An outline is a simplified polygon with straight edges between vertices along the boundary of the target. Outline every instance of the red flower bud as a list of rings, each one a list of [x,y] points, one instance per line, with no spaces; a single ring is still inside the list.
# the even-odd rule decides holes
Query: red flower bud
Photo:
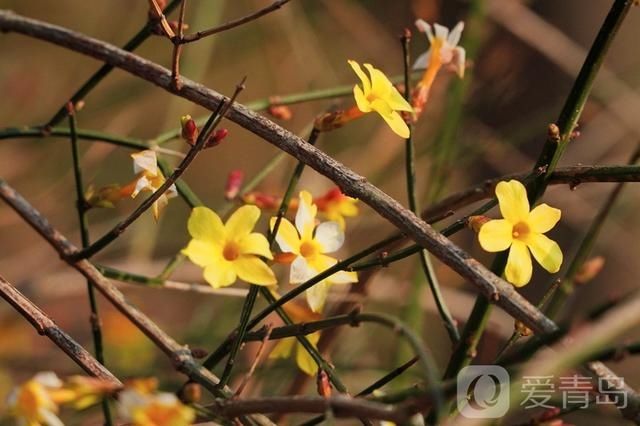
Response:
[[[222,140],[226,138],[229,133],[228,129],[224,128],[215,131],[209,138],[204,148],[208,148],[217,146]]]
[[[318,371],[316,383],[317,385],[317,391],[320,396],[327,398],[331,396],[332,390],[328,375],[324,370],[320,369]]]
[[[198,138],[199,131],[195,122],[190,115],[186,115],[181,117],[181,129],[182,127],[181,135],[185,140],[188,143],[193,146]]]
[[[268,108],[267,112],[275,118],[286,121],[291,119],[293,114],[289,107],[284,105],[272,105]]]
[[[229,174],[227,180],[225,188],[224,196],[226,200],[233,200],[238,194],[242,185],[244,177],[244,174],[242,170],[232,170]]]

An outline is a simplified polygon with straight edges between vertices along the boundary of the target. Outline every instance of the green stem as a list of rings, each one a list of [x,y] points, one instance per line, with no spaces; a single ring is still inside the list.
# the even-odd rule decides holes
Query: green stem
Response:
[[[251,285],[249,292],[242,309],[240,321],[237,331],[237,335],[234,339],[229,354],[226,365],[220,380],[221,387],[226,386],[230,377],[239,349],[248,330],[247,327],[259,290],[261,290],[261,286],[255,285]],[[269,231],[267,239],[270,247],[273,245],[281,222],[287,211],[295,189],[305,167],[304,162],[298,162],[290,179],[283,198],[281,202],[273,228]],[[308,144],[315,145],[320,132],[314,126],[308,140]],[[301,343],[307,347],[302,341],[303,340],[311,346],[306,337],[302,336]],[[261,293],[266,297],[266,293],[270,294],[268,289],[262,289]]]
[[[75,106],[77,102],[81,100],[107,76],[115,67],[106,63],[97,71],[71,96],[70,100],[64,104],[48,122],[44,127],[49,128],[55,126],[65,118],[68,113],[66,107],[69,102]],[[123,50],[130,52],[133,51],[143,43],[147,38],[153,34],[152,29],[156,24],[152,22],[147,22],[145,26],[131,39],[123,46]],[[169,13],[178,6],[181,0],[172,0],[166,7],[163,12],[165,15]]]
[[[616,0],[604,22],[586,58],[582,68],[577,78],[561,112],[557,124],[560,131],[560,142],[552,138],[548,139],[534,167],[532,174],[535,178],[532,184],[528,186],[530,205],[534,205],[539,198],[543,195],[548,183],[548,178],[553,171],[571,137],[590,92],[593,82],[612,40],[615,35],[631,4],[630,0]],[[455,377],[461,368],[468,364],[475,354],[478,343],[486,325],[490,310],[490,303],[483,295],[479,295],[469,320],[462,333],[461,343],[452,355],[445,377],[450,378]],[[498,275],[502,274],[506,261],[506,251],[496,256],[491,270]],[[539,172],[544,169],[544,173]]]
[[[87,213],[87,203],[84,194],[84,190],[78,145],[78,137],[76,131],[76,116],[70,103],[69,119],[72,160],[76,193],[76,204],[81,237],[81,244],[83,249],[90,245],[90,240]],[[87,290],[90,309],[91,314],[90,321],[96,359],[100,364],[105,365],[104,352],[101,327],[96,296],[91,281],[87,280]],[[109,403],[107,398],[103,398],[101,403],[105,424],[109,426],[113,424]]]
[[[246,103],[245,106],[249,109],[256,111],[264,110],[273,105],[290,105],[320,100],[351,96],[353,95],[353,84],[348,85],[343,85],[330,88],[303,92],[281,96],[274,96]],[[174,139],[180,136],[182,129],[176,128],[158,135],[150,141],[156,144],[161,145]],[[403,81],[405,75],[397,75],[390,78],[390,82],[399,83]],[[205,122],[206,117],[200,117],[195,119],[196,124],[199,126]],[[422,71],[416,71],[411,74],[412,77],[417,78],[421,77]]]
[[[580,244],[578,250],[574,256],[561,283],[560,291],[555,294],[546,312],[550,318],[555,318],[565,304],[566,301],[573,292],[576,276],[588,258],[604,224],[612,211],[614,206],[626,184],[620,183],[616,185],[595,217]],[[629,165],[634,165],[640,158],[640,147],[630,156]]]

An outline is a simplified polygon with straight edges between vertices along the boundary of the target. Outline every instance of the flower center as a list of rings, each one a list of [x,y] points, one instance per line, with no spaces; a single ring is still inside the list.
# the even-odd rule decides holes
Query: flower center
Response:
[[[522,240],[523,239],[527,236],[530,231],[529,226],[524,222],[520,222],[513,226],[512,234],[513,238]]]
[[[240,254],[240,249],[236,243],[232,242],[229,242],[225,244],[223,251],[223,255],[224,259],[228,261],[232,261],[238,258]]]
[[[313,241],[306,241],[301,244],[300,249],[300,253],[303,257],[308,258],[314,256],[318,251],[317,247],[316,246]]]

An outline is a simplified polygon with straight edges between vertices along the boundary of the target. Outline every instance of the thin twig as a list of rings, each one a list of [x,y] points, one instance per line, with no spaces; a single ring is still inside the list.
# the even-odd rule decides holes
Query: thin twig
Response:
[[[56,113],[43,127],[47,131],[61,122],[67,116],[67,103],[70,102],[75,105],[89,94],[115,67],[105,63],[70,97],[68,102],[66,102],[60,107]],[[125,51],[132,52],[138,47],[149,37],[153,34],[152,30],[156,24],[154,22],[148,21],[142,29],[129,40],[122,48]],[[169,13],[178,6],[180,0],[172,0],[163,11],[164,15]]]
[[[242,393],[244,389],[253,375],[257,366],[261,360],[267,342],[270,338],[271,332],[273,329],[270,324],[265,327],[265,335],[261,341],[260,345],[256,354],[253,362],[250,367],[249,371],[246,373],[234,394],[234,398],[238,398]]]
[[[182,50],[182,44],[178,43],[174,43],[172,58],[172,79],[175,89],[178,90],[180,89],[180,77],[179,70],[180,58]],[[187,0],[181,0],[178,25],[178,34],[177,39],[180,40],[184,37],[184,22],[186,7]]]
[[[169,24],[162,10],[158,4],[156,0],[149,0],[150,11],[154,14],[154,18],[159,24],[162,31],[166,37],[170,40],[174,40],[176,37],[175,33]]]
[[[252,21],[272,12],[277,10],[290,1],[291,0],[276,0],[270,5],[251,14],[238,19],[213,28],[197,32],[180,38],[179,43],[184,44],[190,43],[212,35],[218,33],[234,28]]]
[[[198,154],[205,146],[211,133],[222,119],[244,87],[244,79],[236,88],[235,92],[227,104],[221,102],[218,107],[212,114],[208,122],[203,128],[199,136],[197,141],[174,171],[152,195],[143,201],[140,206],[125,219],[88,247],[82,250],[77,254],[78,258],[88,258],[94,255],[110,243],[116,239],[163,195],[176,181],[184,172]]]
[[[40,335],[45,335],[73,360],[77,364],[85,371],[92,376],[109,382],[119,386],[123,384],[118,379],[70,336],[57,326],[54,321],[50,318],[6,280],[0,276],[0,296],[6,300],[17,311],[26,319],[27,319]]]

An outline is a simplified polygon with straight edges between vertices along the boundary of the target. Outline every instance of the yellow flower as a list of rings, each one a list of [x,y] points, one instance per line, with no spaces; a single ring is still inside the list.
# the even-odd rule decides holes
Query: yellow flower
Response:
[[[164,393],[152,394],[142,393],[135,389],[127,389],[119,394],[119,414],[126,421],[130,422],[134,426],[182,426],[191,425],[195,418],[195,412],[192,408],[182,404],[174,394],[168,393]]]
[[[16,418],[20,424],[31,426],[47,425],[50,426],[63,426],[62,422],[57,416],[58,408],[58,404],[62,402],[59,393],[62,388],[63,382],[52,372],[42,372],[37,374],[31,379],[17,388],[9,395],[7,403],[10,414]]]
[[[480,244],[484,250],[491,252],[499,252],[510,248],[505,272],[506,279],[517,287],[523,286],[530,281],[532,273],[532,264],[530,252],[539,264],[552,274],[560,269],[563,259],[563,255],[558,244],[542,234],[552,229],[561,218],[561,211],[545,204],[541,204],[530,211],[526,190],[523,184],[515,180],[510,181],[498,183],[495,190],[499,203],[500,210],[504,219],[490,220],[481,227],[478,236]]]
[[[137,175],[135,180],[121,190],[123,194],[127,194],[134,198],[142,191],[153,192],[160,188],[165,181],[165,177],[158,167],[157,162],[156,153],[151,150],[146,150],[138,153],[130,154],[134,161],[134,171]],[[158,220],[159,216],[168,203],[169,199],[177,196],[177,190],[175,185],[171,185],[163,195],[153,204],[152,209],[154,218]]]
[[[267,239],[264,235],[251,232],[260,217],[260,210],[257,206],[248,205],[238,208],[224,224],[216,213],[205,207],[198,207],[194,208],[188,221],[188,229],[192,239],[182,252],[193,262],[204,269],[204,279],[215,288],[226,287],[234,283],[238,277],[248,283],[260,285],[275,285],[277,281],[273,272],[258,256],[273,260]]]
[[[269,359],[286,358],[290,358],[295,354],[296,363],[300,370],[311,376],[316,376],[318,369],[318,365],[304,347],[297,339],[296,337],[289,337],[280,340],[269,355]],[[305,336],[315,348],[320,337],[320,332],[315,332]]]
[[[317,212],[317,206],[313,204],[311,195],[306,191],[301,191],[299,198],[299,205],[296,213],[295,226],[286,219],[282,219],[276,237],[276,241],[283,252],[291,253],[296,256],[291,265],[290,276],[290,282],[294,284],[302,283],[336,264],[336,259],[325,254],[337,251],[344,244],[344,233],[337,222],[325,222],[315,227],[315,219]],[[340,271],[311,287],[306,293],[308,304],[314,312],[322,312],[329,289],[332,284],[344,284],[357,282],[357,276],[355,272]],[[276,218],[271,219],[271,229],[275,226]]]
[[[328,220],[337,222],[344,231],[345,227],[345,221],[344,217],[355,217],[358,213],[357,200],[348,196],[344,195],[338,187],[330,189],[324,196],[314,199],[314,203],[318,206],[318,210],[324,214]]]
[[[358,63],[352,60],[348,60],[349,64],[360,79],[362,84],[362,88],[356,84],[354,87],[354,96],[358,109],[363,113],[374,111],[378,113],[395,133],[403,138],[409,137],[410,133],[409,128],[403,118],[397,111],[413,112],[412,108],[383,73],[369,64],[363,64],[369,74],[369,76],[363,71]]]
[[[281,339],[274,348],[269,355],[269,359],[289,358],[295,355],[296,363],[300,370],[311,376],[316,376],[318,369],[318,365],[300,342],[294,337]],[[283,309],[291,318],[296,323],[317,321],[321,319],[320,315],[311,311],[309,308],[295,302],[290,302],[283,305]],[[320,332],[314,332],[305,336],[315,348],[320,337]],[[274,296],[279,297],[274,291]]]

